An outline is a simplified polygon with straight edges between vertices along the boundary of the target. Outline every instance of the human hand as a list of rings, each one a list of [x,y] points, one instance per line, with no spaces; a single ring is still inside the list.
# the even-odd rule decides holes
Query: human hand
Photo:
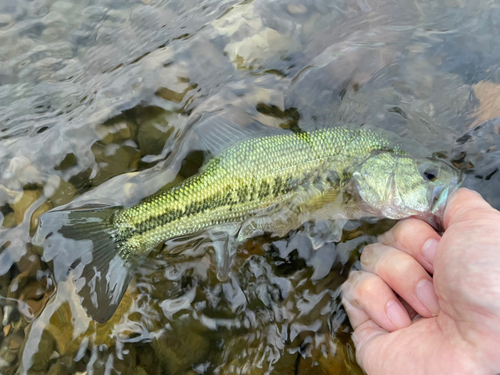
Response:
[[[361,256],[362,271],[353,271],[342,287],[344,306],[354,330],[353,337],[358,362],[369,375],[416,374],[500,374],[500,212],[494,209],[476,193],[466,189],[459,189],[450,199],[444,214],[444,233],[441,238],[428,224],[413,218],[401,221],[388,232],[380,237],[381,243],[366,246]]]

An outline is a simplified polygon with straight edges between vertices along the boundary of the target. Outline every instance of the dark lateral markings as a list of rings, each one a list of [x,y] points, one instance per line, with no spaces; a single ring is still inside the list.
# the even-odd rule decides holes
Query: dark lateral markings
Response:
[[[183,217],[190,217],[199,213],[216,209],[221,207],[228,206],[228,211],[232,211],[234,206],[258,199],[263,200],[270,197],[277,197],[289,193],[299,185],[309,180],[309,176],[294,177],[290,175],[285,177],[275,177],[273,186],[266,180],[262,180],[256,187],[251,184],[243,185],[236,189],[230,186],[224,191],[218,192],[211,197],[207,199],[193,201],[185,206],[184,209],[173,209],[167,210],[162,214],[148,219],[140,223],[132,230],[120,233],[120,240],[125,241],[136,235],[142,235],[155,228],[164,226]]]

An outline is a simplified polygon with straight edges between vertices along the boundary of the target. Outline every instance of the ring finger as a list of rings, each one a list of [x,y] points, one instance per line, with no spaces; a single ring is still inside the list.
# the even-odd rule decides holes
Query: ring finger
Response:
[[[388,331],[394,331],[409,326],[411,323],[408,313],[389,286],[382,280],[378,276],[368,272],[354,271],[350,273],[348,280],[342,286],[342,302],[345,308],[352,326],[354,329],[368,321],[372,320],[378,325]]]

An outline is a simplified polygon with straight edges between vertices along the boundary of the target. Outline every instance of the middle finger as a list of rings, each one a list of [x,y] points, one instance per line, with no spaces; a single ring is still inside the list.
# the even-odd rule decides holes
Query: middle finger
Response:
[[[420,220],[413,218],[409,218],[398,222],[393,228],[379,237],[379,241],[386,245],[391,246],[407,253],[416,259],[426,270],[432,274],[434,270],[433,264],[434,256],[440,237],[430,225]]]
[[[411,256],[403,252],[392,247],[376,243],[365,247],[361,256],[361,263],[364,270],[371,272],[377,275],[383,280],[400,296],[421,315],[425,317],[431,317],[438,314],[440,310],[438,299],[434,291],[432,279],[423,267]]]

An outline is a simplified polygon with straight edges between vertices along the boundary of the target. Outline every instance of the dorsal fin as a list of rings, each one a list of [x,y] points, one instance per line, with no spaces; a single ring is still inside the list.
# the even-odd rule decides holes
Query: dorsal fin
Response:
[[[288,130],[281,129],[268,126],[254,120],[250,124],[243,126],[237,124],[218,115],[214,115],[200,120],[192,130],[197,135],[202,148],[212,155],[217,155],[224,151],[233,145],[239,142],[255,137],[278,134],[288,134]]]

